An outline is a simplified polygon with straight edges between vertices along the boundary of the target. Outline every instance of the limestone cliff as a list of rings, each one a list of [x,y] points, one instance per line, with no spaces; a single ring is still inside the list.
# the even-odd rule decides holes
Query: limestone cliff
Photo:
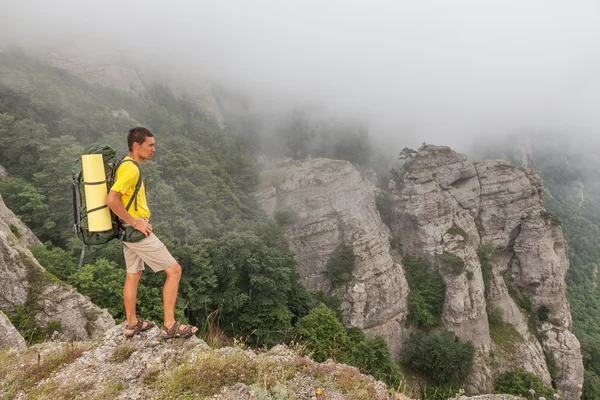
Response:
[[[6,206],[0,196],[0,308],[13,313],[19,306],[25,306],[26,310],[38,326],[45,327],[52,321],[57,321],[61,323],[62,331],[66,338],[83,340],[100,335],[114,324],[114,320],[106,310],[102,310],[91,303],[89,299],[76,292],[70,287],[47,272],[37,261],[28,249],[30,245],[39,244],[39,240],[33,234]]]
[[[357,258],[351,284],[341,294],[343,311],[346,324],[363,328],[370,335],[382,334],[391,346],[392,353],[397,357],[406,332],[402,325],[406,319],[408,288],[401,264],[395,261],[390,254],[389,231],[380,219],[375,204],[375,186],[348,162],[325,159],[317,159],[265,172],[261,178],[263,182],[262,189],[258,196],[267,214],[278,218],[289,215],[283,229],[299,262],[298,268],[304,285],[310,290],[322,290],[330,293],[331,285],[325,269],[329,255],[341,245],[351,245]]]
[[[547,384],[554,383],[567,399],[577,399],[583,382],[583,367],[579,344],[571,331],[571,317],[565,295],[565,276],[568,266],[567,248],[560,226],[543,208],[541,178],[535,171],[511,166],[506,161],[486,161],[475,164],[468,161],[467,157],[446,147],[423,146],[405,165],[390,185],[389,229],[382,222],[375,205],[376,187],[348,162],[320,159],[304,161],[263,172],[258,197],[265,211],[280,221],[299,262],[299,271],[305,285],[312,290],[330,290],[330,278],[326,269],[328,257],[340,244],[352,245],[357,261],[351,282],[341,291],[345,324],[363,328],[369,334],[384,334],[394,354],[398,358],[408,329],[406,325],[408,288],[402,263],[390,250],[389,238],[400,244],[402,255],[425,261],[429,268],[441,272],[446,288],[442,321],[445,328],[463,339],[471,341],[476,349],[474,372],[467,383],[478,392],[490,392],[494,378],[503,371],[514,368],[524,368],[540,376]],[[447,269],[441,255],[458,258],[460,269]],[[496,323],[491,326],[488,322],[488,311],[496,315]]]

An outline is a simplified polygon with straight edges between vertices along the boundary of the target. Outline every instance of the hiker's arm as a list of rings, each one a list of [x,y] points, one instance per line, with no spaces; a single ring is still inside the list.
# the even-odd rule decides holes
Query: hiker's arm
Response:
[[[142,232],[147,236],[152,232],[152,227],[150,223],[144,220],[136,219],[130,215],[121,202],[122,193],[112,190],[110,190],[107,197],[106,204],[121,220],[130,225],[135,229]]]

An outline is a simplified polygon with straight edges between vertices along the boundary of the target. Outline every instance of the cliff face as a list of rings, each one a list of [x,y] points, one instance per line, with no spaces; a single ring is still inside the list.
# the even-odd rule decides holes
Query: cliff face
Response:
[[[384,334],[394,354],[398,358],[407,334],[406,322],[408,289],[401,260],[395,259],[389,245],[389,237],[400,243],[402,255],[425,261],[429,269],[441,272],[446,288],[442,321],[445,328],[463,339],[471,341],[476,349],[474,372],[468,382],[472,389],[482,392],[490,392],[495,377],[503,371],[514,368],[523,368],[537,374],[549,385],[552,381],[567,399],[577,399],[583,382],[583,365],[578,341],[571,332],[571,318],[566,296],[565,277],[568,266],[567,248],[560,226],[543,209],[541,177],[534,171],[510,166],[506,161],[489,161],[473,164],[466,157],[446,147],[424,146],[404,167],[390,185],[390,229],[383,224],[375,206],[375,186],[347,162],[317,159],[264,172],[261,177],[263,185],[258,197],[266,212],[276,218],[291,210],[294,217],[285,219],[284,231],[297,255],[300,273],[308,289],[330,290],[330,278],[325,268],[329,255],[341,244],[352,245],[357,261],[351,282],[342,291],[345,324],[361,327],[370,334]],[[440,255],[460,258],[459,269],[448,269]],[[494,325],[488,324],[488,311],[496,316]]]
[[[407,313],[408,288],[401,264],[393,260],[390,253],[389,230],[380,219],[375,204],[375,186],[367,180],[348,162],[325,159],[317,159],[312,161],[288,166],[266,172],[262,175],[263,188],[258,197],[267,214],[277,218],[287,213],[289,217],[283,228],[293,250],[297,255],[299,272],[305,286],[310,290],[322,290],[328,293],[331,289],[331,280],[328,276],[326,266],[330,254],[342,245],[352,246],[356,257],[356,263],[351,283],[340,294],[346,324],[360,327],[372,335],[381,334],[389,341],[394,356],[398,356],[405,334],[403,326]]]
[[[83,340],[98,336],[109,328],[114,325],[114,320],[106,310],[102,310],[91,303],[89,299],[76,292],[69,286],[60,281],[46,271],[39,264],[28,249],[30,245],[39,244],[39,240],[32,233],[6,206],[0,196],[0,308],[13,313],[19,306],[25,306],[30,318],[39,326],[44,327],[51,321],[57,321],[61,323],[62,331],[66,338],[79,340]],[[5,327],[2,331],[9,331]]]

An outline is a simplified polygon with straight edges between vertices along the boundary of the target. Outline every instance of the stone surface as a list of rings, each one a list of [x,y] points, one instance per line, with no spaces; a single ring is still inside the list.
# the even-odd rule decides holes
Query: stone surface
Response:
[[[91,303],[89,299],[76,292],[69,286],[55,278],[40,265],[28,249],[30,245],[41,243],[32,233],[6,206],[0,196],[0,308],[5,309],[9,312],[14,312],[18,307],[27,305],[27,311],[32,319],[41,327],[46,327],[49,322],[56,321],[61,322],[62,332],[67,338],[75,340],[83,340],[100,335],[114,324],[114,320],[106,310],[102,310]]]
[[[17,330],[11,323],[4,313],[0,310],[0,349],[7,349],[19,351],[20,350],[25,350],[27,347],[25,340]]]
[[[394,219],[391,233],[401,239],[404,254],[429,261],[430,265],[441,267],[435,256],[448,251],[465,260],[464,272],[457,276],[440,270],[446,284],[446,300],[443,317],[444,326],[462,338],[472,341],[476,347],[474,372],[470,380],[470,388],[483,392],[490,391],[494,376],[508,369],[521,367],[534,373],[550,385],[552,379],[545,364],[547,356],[554,358],[560,366],[560,374],[554,381],[566,399],[577,399],[583,380],[583,365],[578,343],[571,332],[571,318],[566,296],[565,279],[568,263],[565,241],[560,227],[553,224],[543,208],[543,189],[541,177],[533,170],[515,167],[503,160],[487,160],[474,165],[468,162],[465,156],[446,147],[429,145],[421,148],[416,156],[405,166],[392,186],[394,198]],[[493,341],[489,329],[486,309],[499,308],[503,313],[505,322],[512,325],[519,334],[510,346]],[[530,328],[528,312],[515,303],[518,297],[530,299],[533,313],[541,306],[549,307],[549,321],[540,330],[548,331],[548,339],[540,343]],[[496,252],[491,262],[489,292],[486,297],[481,266],[477,252],[480,246],[489,242]],[[460,228],[467,236],[451,234],[453,226]]]
[[[19,399],[36,398],[111,398],[134,399],[185,398],[205,398],[225,400],[274,398],[266,394],[265,385],[275,379],[278,384],[270,390],[286,395],[278,398],[288,398],[292,394],[295,399],[340,400],[358,397],[346,393],[358,383],[363,397],[367,389],[371,399],[392,400],[385,384],[359,372],[357,368],[331,362],[317,363],[282,345],[267,351],[254,351],[228,347],[212,349],[203,341],[197,338],[162,340],[159,327],[155,327],[130,339],[126,339],[123,334],[125,327],[124,323],[107,331],[103,337],[91,342],[69,344],[57,342],[50,342],[33,346],[15,360],[15,364],[7,373],[7,380],[0,383],[0,398],[11,390],[10,381],[19,382],[22,378],[19,371],[26,370],[31,366],[51,360],[70,351],[78,355],[62,366],[50,372],[46,378],[33,384],[12,388],[11,398]],[[194,391],[217,392],[207,397],[194,395]],[[201,372],[186,372],[186,369],[198,364]],[[402,394],[393,400],[411,400]]]
[[[424,260],[429,267],[440,272],[446,285],[445,302],[442,319],[445,328],[465,340],[471,341],[476,348],[474,371],[467,381],[469,389],[481,393],[491,392],[494,377],[509,369],[523,368],[536,374],[548,385],[554,383],[566,399],[578,399],[583,379],[583,367],[579,344],[571,331],[571,318],[566,295],[565,278],[568,267],[567,247],[561,229],[544,210],[542,179],[534,170],[512,166],[504,160],[489,160],[474,164],[448,147],[425,145],[398,171],[398,177],[389,184],[392,203],[390,231],[381,221],[375,205],[375,186],[348,162],[319,159],[297,162],[263,172],[257,198],[266,213],[279,221],[298,259],[299,273],[308,289],[330,291],[330,281],[325,268],[329,255],[341,244],[351,244],[357,257],[357,265],[351,282],[342,292],[345,324],[363,328],[369,335],[383,334],[397,358],[408,333],[404,325],[407,311],[406,298],[408,290],[401,261],[392,255],[387,239],[388,235],[400,242],[402,255]],[[488,325],[488,309],[501,311],[506,329],[514,337],[503,341],[498,329]],[[464,261],[464,267],[451,272],[439,256],[443,253],[452,253]],[[485,281],[478,251],[485,245],[491,246],[493,251]],[[529,316],[543,306],[548,307],[548,321],[532,329]],[[559,367],[558,375],[551,378],[546,359],[554,359]],[[531,310],[522,307],[526,299],[531,303]]]
[[[356,264],[351,281],[345,288],[336,289],[343,301],[342,306],[346,324],[360,327],[370,335],[380,334],[386,338],[394,355],[398,357],[400,347],[406,335],[404,324],[406,318],[408,288],[401,264],[393,259],[390,253],[389,230],[382,222],[375,205],[375,186],[348,162],[325,159],[313,159],[264,172],[261,176],[261,190],[257,195],[260,203],[267,214],[275,218],[285,218],[283,229],[298,260],[298,269],[304,285],[310,290],[322,290],[328,293],[332,290],[326,268],[330,254],[341,245],[352,246],[356,257]]]

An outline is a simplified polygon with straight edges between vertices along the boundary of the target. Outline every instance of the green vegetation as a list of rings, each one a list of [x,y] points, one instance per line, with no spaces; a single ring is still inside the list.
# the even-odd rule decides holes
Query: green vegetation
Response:
[[[512,324],[505,322],[503,318],[503,314],[501,310],[492,308],[488,314],[488,320],[490,324],[490,336],[492,340],[507,356],[516,357],[515,353],[524,341],[521,335]]]
[[[377,192],[376,199],[376,206],[380,215],[382,221],[390,228],[393,220],[393,200],[391,194],[387,191],[381,190]]]
[[[14,312],[11,312],[3,308],[2,311],[7,317],[15,328],[18,330],[29,345],[40,343],[50,338],[55,331],[60,333],[62,330],[61,322],[57,321],[52,321],[48,322],[47,326],[43,328],[41,327],[33,320],[32,313],[23,306],[21,306],[16,308]]]
[[[542,380],[534,374],[521,369],[516,369],[505,372],[497,377],[494,382],[494,392],[499,393],[510,394],[525,397],[531,397],[529,390],[533,388],[536,397],[544,397],[547,399],[552,399],[555,392],[552,388],[545,386]]]
[[[345,329],[335,312],[327,308],[324,304],[320,304],[298,321],[295,332],[313,360],[322,362],[328,359],[358,367],[361,371],[385,382],[392,387],[397,387],[401,378],[399,367],[392,361],[388,346],[384,339],[379,336],[372,339],[366,338],[363,332],[358,328]]]
[[[491,261],[495,254],[495,249],[492,243],[482,243],[478,248],[478,256],[480,263],[482,271],[482,276],[484,283],[484,287],[486,299],[490,289],[489,287],[493,276]]]
[[[465,270],[465,263],[463,259],[456,255],[445,250],[442,254],[438,254],[436,257],[440,264],[442,269],[447,272],[456,275],[462,274]]]
[[[454,223],[450,229],[448,229],[447,234],[449,234],[453,236],[458,236],[462,237],[465,242],[469,239],[468,234],[463,229],[459,227],[455,224]]]
[[[550,310],[549,309],[546,305],[541,305],[537,310],[537,317],[540,322],[546,322],[548,319]]]
[[[414,260],[406,256],[403,260],[405,274],[410,290],[408,301],[409,313],[407,319],[407,325],[416,325],[423,328],[429,328],[441,325],[441,317],[443,310],[445,295],[445,284],[439,272],[428,271],[424,262],[419,260]]]
[[[136,350],[136,346],[126,343],[124,343],[117,346],[113,351],[109,359],[109,361],[117,363],[123,362],[129,359]]]
[[[127,154],[126,131],[137,124],[148,127],[156,136],[157,152],[153,160],[145,162],[142,168],[148,183],[148,193],[155,233],[164,241],[183,268],[177,317],[197,325],[218,310],[220,324],[227,334],[245,336],[250,344],[275,344],[289,332],[296,320],[306,314],[314,302],[300,284],[295,268],[295,261],[277,224],[267,221],[252,194],[258,183],[258,169],[254,151],[261,146],[242,131],[231,128],[222,130],[196,110],[194,102],[185,96],[177,97],[164,85],[147,86],[148,94],[138,96],[88,83],[68,72],[44,65],[25,55],[6,52],[0,54],[0,158],[10,177],[0,181],[0,191],[7,206],[19,216],[46,245],[33,248],[34,255],[46,269],[110,312],[119,321],[123,320],[122,291],[124,260],[119,242],[87,249],[83,268],[77,268],[81,244],[72,233],[71,166],[84,147],[94,142],[111,144],[120,156]],[[161,274],[145,273],[139,285],[137,310],[147,319],[162,320],[161,290],[164,278]],[[29,267],[33,285],[28,305],[35,304],[41,283],[63,284]],[[111,110],[125,109],[131,117],[114,117]],[[348,146],[342,144],[336,151],[354,157]],[[26,335],[31,336],[26,325],[21,323]],[[284,215],[280,222],[287,222],[289,215]]]
[[[37,350],[29,351],[20,354],[0,350],[0,390],[7,399],[14,398],[20,390],[30,391],[38,382],[42,381],[64,366],[72,363],[76,360],[83,354],[84,350],[79,344],[71,343],[64,343],[63,348],[59,351],[47,355],[41,356]],[[15,369],[15,367],[19,361],[19,368]],[[25,358],[28,362],[22,363]],[[10,379],[3,379],[6,377],[10,377]]]
[[[10,224],[9,227],[12,233],[13,234],[14,234],[17,239],[19,239],[21,238],[21,234],[19,230],[16,225]]]
[[[342,244],[330,254],[326,266],[326,270],[331,282],[332,289],[343,287],[349,283],[352,279],[352,274],[355,267],[355,256],[353,247],[350,245],[344,245]]]
[[[449,332],[444,332],[427,335],[420,332],[416,332],[411,334],[402,355],[402,363],[411,370],[417,373],[422,374],[435,384],[439,385],[450,384],[458,384],[471,372],[473,364],[474,348],[470,342],[464,342],[460,340],[453,334]]]

